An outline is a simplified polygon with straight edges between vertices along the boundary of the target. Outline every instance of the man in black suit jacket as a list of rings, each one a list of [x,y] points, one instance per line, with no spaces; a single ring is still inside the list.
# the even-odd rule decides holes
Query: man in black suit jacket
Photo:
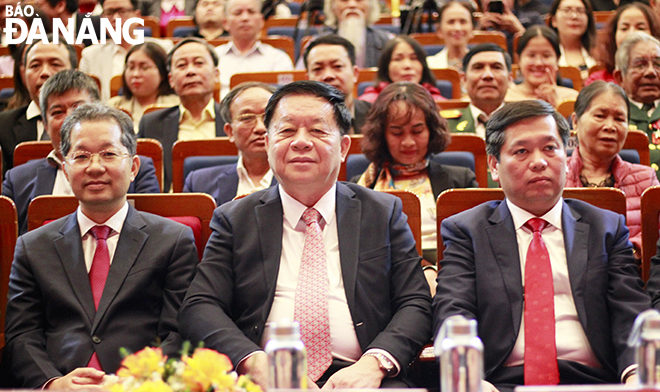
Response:
[[[164,188],[166,192],[170,189],[172,178],[172,148],[174,143],[181,138],[180,133],[185,128],[186,132],[185,139],[201,139],[225,136],[223,119],[220,115],[220,104],[213,101],[215,84],[218,80],[218,57],[213,47],[203,40],[196,38],[184,38],[168,53],[168,63],[170,82],[181,101],[181,105],[147,114],[140,120],[138,138],[153,138],[161,142],[163,147],[164,169]],[[205,132],[203,128],[215,122],[215,133]],[[200,66],[196,65],[199,61],[204,63]]]
[[[75,26],[75,33],[74,38],[77,38],[86,17],[89,20],[86,24],[90,23],[85,32],[94,34],[100,39],[100,16],[92,16],[90,17],[78,12],[78,0],[38,0],[34,2],[50,20],[52,25],[54,19],[60,19],[63,25],[67,28],[70,18],[74,18]],[[85,39],[81,42],[86,46],[92,45],[92,39]]]
[[[13,155],[15,146],[24,141],[48,140],[41,119],[41,111],[39,107],[39,92],[41,87],[49,77],[61,70],[77,68],[77,56],[74,48],[61,40],[59,44],[44,44],[40,40],[35,42],[26,49],[21,67],[25,75],[25,84],[32,101],[29,105],[0,113],[0,145],[3,157],[3,176],[6,171],[13,167]]]
[[[213,231],[200,266],[179,314],[182,337],[194,342],[203,341],[205,346],[228,354],[240,374],[249,374],[262,386],[267,386],[267,360],[264,351],[266,323],[286,318],[304,321],[296,316],[294,294],[302,258],[302,244],[305,240],[305,224],[299,219],[305,210],[317,210],[322,217],[323,245],[327,255],[327,268],[318,269],[319,274],[328,274],[328,291],[317,293],[319,298],[327,298],[332,364],[327,368],[328,363],[311,379],[335,388],[364,387],[376,388],[382,385],[408,386],[402,380],[409,364],[430,336],[430,299],[413,238],[398,198],[355,185],[336,182],[341,162],[347,155],[351,140],[346,134],[350,126],[350,115],[344,104],[341,92],[323,83],[302,81],[285,85],[274,94],[266,109],[265,120],[268,130],[268,157],[279,185],[224,205],[217,209],[211,224]],[[302,336],[309,353],[319,348]],[[319,361],[309,360],[309,368],[317,366]],[[309,304],[309,308],[318,309],[324,307]]]
[[[116,373],[122,361],[119,350],[123,347],[133,352],[160,342],[165,354],[174,355],[181,347],[176,318],[180,304],[191,281],[198,258],[191,229],[168,219],[137,211],[127,203],[126,193],[130,182],[138,174],[139,160],[135,154],[136,142],[132,120],[126,114],[98,103],[81,105],[67,119],[62,127],[62,153],[65,157],[65,173],[79,202],[79,209],[74,213],[21,236],[17,243],[10,279],[5,332],[6,343],[3,364],[16,381],[16,386],[26,388],[69,389],[86,385],[94,388],[105,380],[105,373]],[[97,241],[93,233],[95,226],[110,227],[105,260],[106,275],[99,284],[90,282],[89,270],[104,267],[96,253],[101,251],[101,240]]]
[[[433,304],[435,313],[434,326],[436,332],[447,318],[458,315],[477,320],[480,337],[484,344],[485,391],[508,391],[525,383],[532,374],[528,366],[528,354],[532,356],[533,342],[542,340],[541,331],[549,331],[546,342],[554,341],[556,354],[543,359],[554,366],[558,379],[546,383],[578,384],[636,382],[634,350],[625,344],[637,314],[650,308],[650,299],[638,274],[623,217],[577,200],[563,201],[561,197],[566,177],[566,144],[570,130],[565,119],[544,101],[522,101],[503,106],[488,122],[486,135],[489,164],[494,180],[499,182],[506,196],[505,202],[489,202],[444,220],[441,233],[445,247],[437,280],[438,288]],[[532,238],[538,236],[525,226],[530,218],[542,218],[547,225],[539,234],[548,251],[550,275],[551,314],[548,321],[532,330],[534,315],[528,312],[536,301],[527,300],[535,296],[529,279],[535,276],[527,254],[532,252]],[[546,346],[542,351],[552,354],[551,346]],[[548,260],[540,255],[532,260]]]

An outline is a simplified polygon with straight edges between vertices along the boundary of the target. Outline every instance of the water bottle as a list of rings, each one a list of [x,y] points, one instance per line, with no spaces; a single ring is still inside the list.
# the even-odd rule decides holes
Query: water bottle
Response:
[[[453,316],[444,321],[435,340],[434,349],[436,356],[440,356],[440,384],[441,392],[481,392],[483,376],[483,345],[477,334],[477,320],[469,320],[462,316]]]
[[[636,319],[632,330],[628,340],[628,345],[635,348],[635,354],[638,367],[637,371],[639,384],[643,386],[654,387],[660,384],[660,312],[654,309],[650,309],[640,313]]]
[[[273,322],[269,323],[269,339],[265,347],[265,351],[269,359],[269,384],[270,388],[283,389],[307,389],[307,365],[306,350],[303,343],[300,338],[300,328],[297,322],[289,320],[283,320],[276,323]]]

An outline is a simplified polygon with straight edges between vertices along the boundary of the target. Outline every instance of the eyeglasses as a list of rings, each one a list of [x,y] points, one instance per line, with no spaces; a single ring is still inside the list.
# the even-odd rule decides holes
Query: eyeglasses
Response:
[[[257,119],[259,119],[263,122],[264,121],[265,113],[261,113],[263,114],[244,114],[239,116],[235,118],[235,122],[236,121],[246,126],[255,126],[256,124]]]
[[[585,16],[586,14],[586,9],[584,8],[577,8],[565,7],[567,8],[562,8],[557,10],[558,13],[561,13],[566,16],[570,16],[574,15],[579,16]]]
[[[115,9],[104,9],[102,13],[102,16],[109,18],[117,14],[120,18],[124,18],[134,11],[133,9],[123,8],[117,8]]]
[[[640,73],[645,71],[651,65],[655,73],[660,73],[660,58],[654,58],[653,60],[641,59],[637,59],[632,61],[630,68],[634,71]]]
[[[91,163],[94,156],[97,156],[100,164],[105,167],[114,167],[119,165],[124,158],[132,156],[127,153],[123,153],[113,149],[114,150],[104,150],[97,153],[93,153],[86,151],[76,151],[71,153],[66,159],[66,160],[72,167],[81,169],[88,167]]]

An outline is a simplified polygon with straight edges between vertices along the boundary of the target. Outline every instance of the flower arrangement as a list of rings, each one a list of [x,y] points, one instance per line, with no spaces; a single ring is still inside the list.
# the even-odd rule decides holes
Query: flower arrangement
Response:
[[[227,356],[210,349],[197,348],[191,357],[184,353],[181,360],[169,359],[163,355],[161,349],[148,347],[125,358],[120,369],[117,374],[118,378],[108,388],[109,392],[262,392],[261,388],[245,376],[239,376],[232,370],[232,364]],[[189,350],[183,349],[185,353]]]

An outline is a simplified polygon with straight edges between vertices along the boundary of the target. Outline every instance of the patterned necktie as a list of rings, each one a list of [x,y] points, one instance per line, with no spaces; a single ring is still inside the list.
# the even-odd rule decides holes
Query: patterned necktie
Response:
[[[328,305],[328,279],[326,257],[323,241],[322,230],[319,224],[320,214],[315,208],[308,208],[303,214],[302,218],[306,224],[305,238],[301,264],[294,302],[294,319],[300,323],[301,333],[301,338],[307,350],[308,360],[308,375],[313,381],[317,381],[332,363],[331,344]]]
[[[95,307],[98,311],[99,304],[107,278],[110,266],[110,258],[107,243],[107,239],[112,229],[107,226],[93,226],[90,230],[97,241],[96,249],[93,258],[92,265],[89,272],[89,276]],[[98,370],[103,370],[97,356],[96,352],[94,352],[87,366],[92,367]]]
[[[533,237],[528,249],[525,266],[525,307],[524,312],[525,332],[524,375],[525,385],[557,385],[559,381],[555,335],[554,294],[552,269],[549,254],[541,236],[542,230],[547,226],[547,222],[540,218],[531,218],[524,225],[533,232]]]

